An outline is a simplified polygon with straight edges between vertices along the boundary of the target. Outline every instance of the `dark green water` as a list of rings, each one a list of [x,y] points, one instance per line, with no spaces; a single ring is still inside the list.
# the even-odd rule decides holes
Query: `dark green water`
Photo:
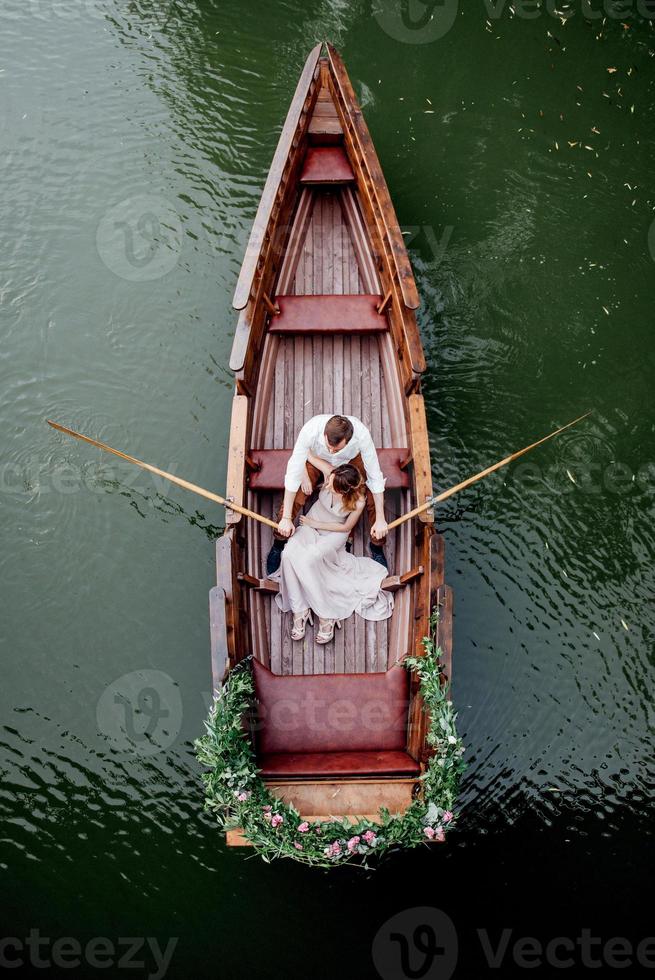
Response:
[[[572,940],[586,927],[604,939],[626,936],[636,943],[655,932],[649,909],[653,851],[654,421],[655,196],[653,190],[655,30],[637,2],[598,19],[588,5],[561,3],[573,16],[565,23],[544,8],[528,19],[522,4],[442,3],[431,7],[367,2],[4,0],[0,17],[1,300],[0,393],[2,732],[0,743],[0,868],[4,875],[1,937],[49,936],[39,955],[49,958],[55,938],[156,937],[162,947],[178,936],[168,977],[374,977],[372,939],[391,915],[414,906],[435,906],[451,916],[460,939],[458,977],[490,975],[476,931]],[[223,513],[50,431],[43,420],[52,417],[206,486],[223,490],[232,383],[227,364],[235,322],[230,303],[246,237],[298,73],[312,43],[324,37],[340,47],[365,112],[410,247],[423,303],[420,320],[430,372],[425,384],[436,486],[442,489],[592,407],[592,419],[503,474],[454,499],[438,515],[447,543],[447,578],[455,590],[455,698],[468,754],[459,828],[448,847],[390,857],[374,875],[346,870],[325,874],[228,853],[204,809],[192,742],[201,733],[210,689],[207,593],[214,581],[213,544]],[[132,690],[154,685],[170,712],[149,743],[112,737],[134,708],[112,700],[138,670]],[[86,961],[62,975],[115,975],[118,953],[103,970]],[[151,954],[141,949],[133,975],[155,973]],[[31,953],[13,946],[1,955],[21,959],[28,973]],[[568,975],[587,975],[579,951]],[[515,968],[509,951],[501,975]]]

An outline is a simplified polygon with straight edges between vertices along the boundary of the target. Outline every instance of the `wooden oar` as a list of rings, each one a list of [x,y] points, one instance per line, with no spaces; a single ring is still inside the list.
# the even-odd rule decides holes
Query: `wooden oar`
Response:
[[[444,500],[475,483],[479,480],[511,462],[589,416],[592,412],[588,412],[528,446],[512,454],[443,492],[432,497],[428,501],[388,524],[389,531],[410,519],[429,509],[435,504]]]
[[[222,505],[227,508],[265,524],[277,531],[278,524],[267,518],[235,503],[231,503],[221,496],[154,466],[133,457],[51,420],[47,419],[48,424],[55,429],[103,450],[164,478],[181,487]]]

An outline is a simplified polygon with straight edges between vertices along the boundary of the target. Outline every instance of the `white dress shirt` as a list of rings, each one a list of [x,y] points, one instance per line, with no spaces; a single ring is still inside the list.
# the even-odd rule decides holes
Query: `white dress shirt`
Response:
[[[334,467],[347,463],[360,454],[366,471],[366,484],[372,493],[383,493],[386,481],[380,468],[377,453],[370,432],[360,420],[354,417],[347,416],[353,427],[353,436],[344,448],[334,453],[330,453],[327,447],[324,432],[326,424],[333,415],[324,414],[313,417],[301,428],[287,466],[285,478],[285,490],[296,492],[300,487],[304,468],[309,453],[327,461]]]

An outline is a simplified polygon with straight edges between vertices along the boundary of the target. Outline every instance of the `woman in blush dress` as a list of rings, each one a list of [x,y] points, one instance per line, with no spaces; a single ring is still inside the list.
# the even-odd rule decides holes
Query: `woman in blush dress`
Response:
[[[386,568],[371,558],[355,556],[347,551],[346,544],[365,507],[365,482],[358,468],[350,464],[344,464],[334,469],[320,490],[318,498],[306,516],[299,516],[300,526],[294,532],[283,551],[279,570],[271,577],[279,581],[279,592],[274,598],[281,611],[293,613],[292,640],[302,640],[305,635],[307,620],[313,625],[312,612],[319,616],[319,627],[316,643],[324,644],[333,640],[335,627],[341,628],[342,621],[354,613],[365,619],[379,621],[390,617],[393,609],[393,595],[379,587],[387,574]]]

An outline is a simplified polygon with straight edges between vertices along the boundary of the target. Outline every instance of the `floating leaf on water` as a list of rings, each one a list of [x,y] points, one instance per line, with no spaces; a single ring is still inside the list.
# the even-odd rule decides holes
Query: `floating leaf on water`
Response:
[[[547,791],[550,792],[560,793],[564,791],[557,787],[548,787]]]
[[[607,315],[609,316],[610,314],[609,310],[604,306],[602,308],[606,314]]]
[[[630,111],[633,115],[634,114],[635,106],[634,104],[633,104],[630,109]]]
[[[601,638],[600,637],[595,631],[592,631],[593,634],[597,639],[599,642]]]
[[[575,485],[576,481],[574,477],[568,469],[567,468],[566,472],[570,480],[571,480]]]
[[[617,68],[615,67],[611,67],[607,68],[607,70],[608,73],[612,74],[617,72]]]
[[[592,126],[591,131],[596,134],[599,135],[600,135],[600,131],[594,126]]]
[[[569,142],[569,146],[572,148],[578,145],[578,141],[573,141],[575,142],[567,141]]]
[[[625,620],[623,619],[621,619],[621,623],[623,627],[626,631],[629,631],[629,627]]]
[[[555,149],[558,150],[559,150],[559,145],[557,141],[555,141]]]

